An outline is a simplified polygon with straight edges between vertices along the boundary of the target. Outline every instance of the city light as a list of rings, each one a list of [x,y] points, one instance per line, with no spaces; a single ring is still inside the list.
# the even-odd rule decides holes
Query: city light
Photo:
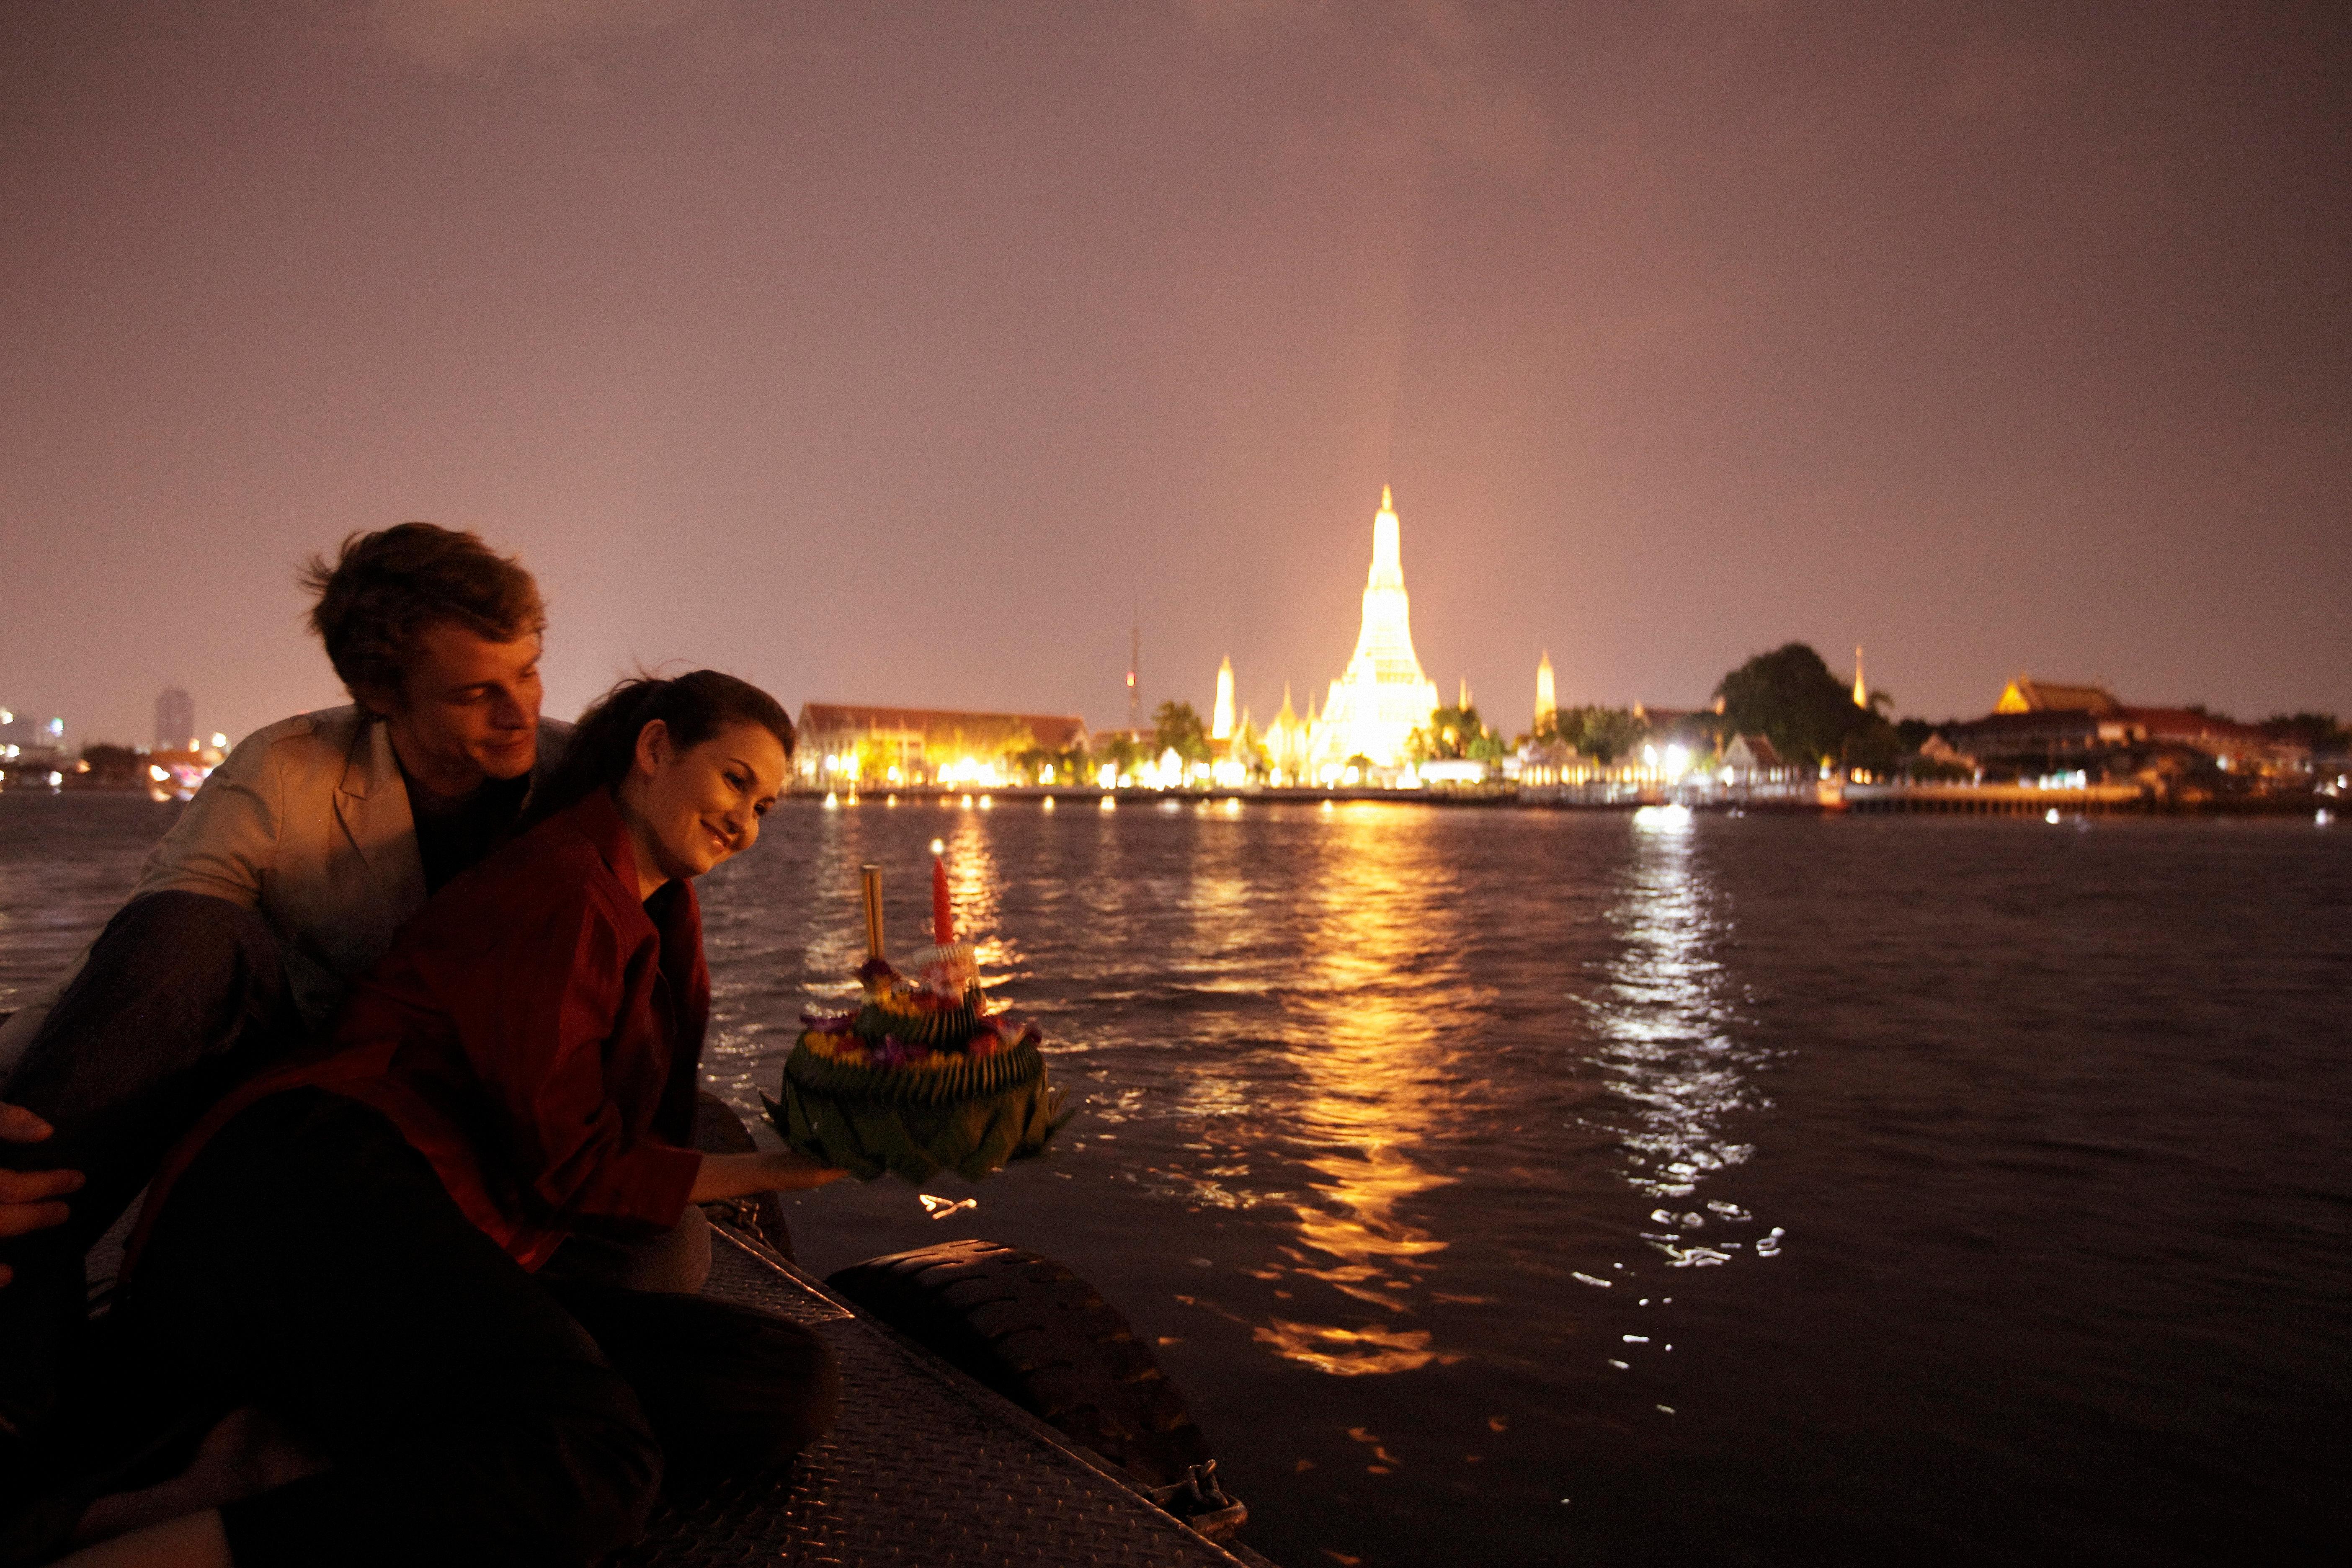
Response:
[[[983,763],[969,754],[943,766],[939,772],[939,783],[944,786],[981,787],[992,788],[1003,787],[1009,781],[994,763]]]

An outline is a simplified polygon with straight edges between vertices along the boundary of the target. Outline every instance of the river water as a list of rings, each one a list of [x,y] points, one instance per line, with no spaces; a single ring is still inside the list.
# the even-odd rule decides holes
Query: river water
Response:
[[[789,1208],[802,1260],[823,1273],[856,1258],[971,1234],[1028,1246],[1072,1264],[1127,1313],[1189,1396],[1262,1552],[1286,1564],[2192,1563],[2296,1554],[2343,1520],[2352,1388],[2352,831],[2308,821],[1744,817],[1383,805],[934,804],[782,806],[758,847],[704,887],[715,1002],[712,1085],[746,1108],[773,1084],[803,1005],[846,997],[863,947],[856,868],[885,867],[893,950],[915,945],[937,837],[992,992],[1045,1026],[1054,1070],[1083,1109],[1053,1155],[969,1187],[945,1177],[930,1192],[978,1204],[936,1221],[896,1178],[804,1195]],[[173,808],[122,799],[0,795],[0,1007],[101,923]]]

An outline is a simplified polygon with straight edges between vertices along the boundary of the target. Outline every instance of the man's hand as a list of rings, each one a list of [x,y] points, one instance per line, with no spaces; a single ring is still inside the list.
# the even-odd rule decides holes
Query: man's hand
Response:
[[[62,1224],[69,1215],[67,1204],[58,1200],[83,1187],[83,1173],[70,1170],[20,1172],[0,1169],[0,1237],[12,1237]],[[37,1142],[50,1137],[53,1129],[34,1113],[14,1105],[0,1104],[0,1142]],[[13,1271],[0,1263],[0,1287],[13,1279]]]

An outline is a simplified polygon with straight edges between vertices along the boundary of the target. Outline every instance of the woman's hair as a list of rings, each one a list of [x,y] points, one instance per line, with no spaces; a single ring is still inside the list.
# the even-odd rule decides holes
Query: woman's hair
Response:
[[[355,700],[366,703],[362,689],[399,694],[416,636],[432,622],[453,621],[492,641],[509,642],[545,630],[544,606],[533,578],[514,558],[499,556],[475,533],[414,521],[373,532],[354,532],[344,539],[333,563],[315,554],[301,565],[297,580],[318,598],[307,619],[324,643],[333,668]]]
[[[580,802],[596,790],[617,785],[632,768],[639,737],[648,722],[663,721],[672,743],[682,751],[697,746],[729,727],[740,724],[764,729],[779,742],[789,763],[796,742],[793,727],[781,703],[758,687],[719,671],[705,669],[667,679],[640,675],[616,684],[583,713],[567,741],[561,762],[535,790],[529,817],[534,823]]]

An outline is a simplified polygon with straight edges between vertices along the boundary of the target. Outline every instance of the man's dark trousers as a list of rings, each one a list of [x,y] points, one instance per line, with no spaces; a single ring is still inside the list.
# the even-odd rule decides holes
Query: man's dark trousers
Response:
[[[87,1317],[83,1256],[123,1213],[178,1138],[236,1083],[284,1053],[300,1038],[277,940],[257,913],[208,895],[166,890],[133,899],[110,921],[79,974],[33,1037],[1,1098],[36,1112],[56,1129],[50,1140],[30,1144],[0,1143],[0,1163],[21,1170],[68,1168],[83,1171],[87,1185],[68,1199],[71,1216],[63,1226],[0,1242],[0,1259],[15,1268],[15,1282],[0,1289],[0,1419],[27,1438],[51,1417],[64,1369]]]

